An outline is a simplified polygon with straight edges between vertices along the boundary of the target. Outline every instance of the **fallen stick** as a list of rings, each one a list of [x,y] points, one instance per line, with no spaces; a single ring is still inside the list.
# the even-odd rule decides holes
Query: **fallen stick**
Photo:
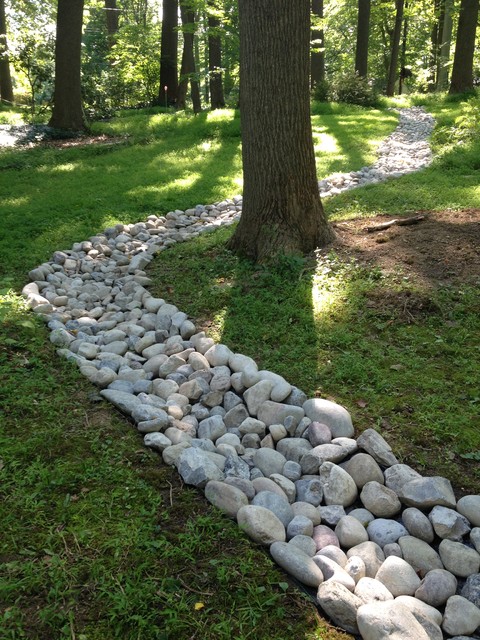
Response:
[[[386,229],[394,225],[405,226],[415,224],[425,219],[427,215],[418,215],[413,217],[396,219],[387,222],[364,228],[368,232],[374,232]]]

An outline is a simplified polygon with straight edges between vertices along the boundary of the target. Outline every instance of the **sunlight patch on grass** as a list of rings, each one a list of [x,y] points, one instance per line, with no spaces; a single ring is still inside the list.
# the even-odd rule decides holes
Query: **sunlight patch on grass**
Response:
[[[30,200],[30,198],[26,196],[18,196],[20,197],[15,197],[2,199],[3,204],[9,207],[20,207],[28,204]]]
[[[327,153],[331,154],[339,151],[338,143],[334,136],[324,131],[320,132],[314,129],[313,134],[314,143],[314,147],[315,153],[320,152]]]

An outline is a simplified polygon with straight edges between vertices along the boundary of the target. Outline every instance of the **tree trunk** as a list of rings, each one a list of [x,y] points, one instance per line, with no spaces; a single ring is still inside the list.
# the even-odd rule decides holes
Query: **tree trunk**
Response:
[[[10,71],[9,57],[7,53],[7,35],[5,11],[5,5],[4,0],[0,0],[0,102],[7,104],[13,104],[14,100],[13,89]]]
[[[403,87],[403,82],[405,78],[412,75],[411,70],[409,70],[407,75],[406,62],[407,45],[408,29],[408,18],[405,14],[404,18],[401,50],[400,57],[400,66],[401,68],[399,80],[399,95],[402,95]],[[407,0],[405,3],[405,10],[407,10],[408,6]]]
[[[404,0],[396,0],[396,12],[395,23],[392,41],[392,45],[389,70],[386,92],[386,96],[393,96],[395,92],[395,84],[397,72],[400,46],[400,41],[403,18]]]
[[[177,51],[178,47],[178,0],[163,0],[162,32],[161,41],[160,72],[160,83],[158,100],[158,104],[162,106],[170,106],[175,105],[178,87],[178,77],[177,73],[178,55]]]
[[[370,0],[358,0],[358,10],[357,33],[355,65],[355,72],[362,77],[367,77],[368,61],[369,29],[370,19]]]
[[[434,91],[436,86],[437,78],[437,72],[436,74],[437,67],[440,30],[440,13],[441,7],[440,0],[434,0],[434,15],[435,17],[431,32],[431,40],[430,63],[429,67],[430,71],[428,82],[428,91]]]
[[[104,0],[105,4],[106,21],[108,40],[109,47],[112,47],[115,41],[115,37],[118,31],[119,27],[119,13],[116,0]]]
[[[324,28],[312,29],[311,36],[312,43],[311,62],[311,78],[310,76],[311,89],[314,89],[316,84],[325,80],[325,62],[324,39]],[[323,20],[323,15],[324,9],[323,4],[323,0],[312,0],[312,12],[318,19]]]
[[[55,55],[55,86],[53,100],[53,110],[49,125],[59,129],[78,131],[87,129],[82,105],[81,84],[81,46],[84,0],[58,0]]]
[[[220,31],[220,20],[215,16],[209,13],[208,18],[208,62],[210,83],[210,99],[211,109],[221,108],[225,107],[225,103],[223,87],[222,68],[222,53]],[[212,4],[210,1],[208,4]]]
[[[452,29],[452,0],[444,0],[443,23],[442,23],[439,55],[437,77],[437,90],[441,91],[446,89],[448,85],[448,65],[450,58],[450,53]]]
[[[257,261],[263,261],[280,254],[305,254],[333,240],[333,232],[327,222],[320,199],[316,174],[310,115],[309,84],[310,0],[239,0],[240,29],[240,106],[242,133],[242,152],[244,181],[242,217],[229,243],[230,248]]]
[[[177,97],[177,109],[185,109],[188,83],[190,82],[192,100],[195,113],[201,110],[200,96],[198,82],[195,76],[196,70],[195,66],[194,45],[195,19],[194,11],[188,8],[181,2],[180,6],[183,32],[183,49],[181,69]]]
[[[454,59],[449,94],[462,93],[473,89],[473,64],[475,45],[476,31],[479,9],[479,0],[462,0],[461,4],[460,11]]]

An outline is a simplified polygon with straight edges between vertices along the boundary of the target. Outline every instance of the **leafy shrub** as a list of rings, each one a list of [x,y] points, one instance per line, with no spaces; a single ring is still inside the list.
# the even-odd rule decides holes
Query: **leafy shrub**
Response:
[[[339,76],[334,80],[331,86],[331,96],[333,100],[340,102],[344,102],[368,107],[377,106],[379,102],[379,97],[377,93],[366,78],[361,77],[356,73],[347,73]]]
[[[321,80],[316,83],[314,88],[312,94],[313,99],[320,102],[328,102],[330,98],[331,90],[330,83],[326,80]]]

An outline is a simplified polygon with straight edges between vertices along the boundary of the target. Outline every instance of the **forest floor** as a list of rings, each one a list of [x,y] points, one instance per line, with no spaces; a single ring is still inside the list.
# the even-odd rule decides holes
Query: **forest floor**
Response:
[[[386,272],[401,269],[405,277],[411,277],[424,286],[429,287],[467,282],[472,283],[480,278],[480,209],[468,209],[460,211],[415,212],[416,215],[422,215],[426,218],[419,223],[406,226],[394,225],[387,229],[368,232],[367,227],[375,226],[396,219],[393,215],[371,218],[360,218],[334,223],[337,239],[334,246],[337,253],[344,257],[353,257],[366,265],[379,267]]]

